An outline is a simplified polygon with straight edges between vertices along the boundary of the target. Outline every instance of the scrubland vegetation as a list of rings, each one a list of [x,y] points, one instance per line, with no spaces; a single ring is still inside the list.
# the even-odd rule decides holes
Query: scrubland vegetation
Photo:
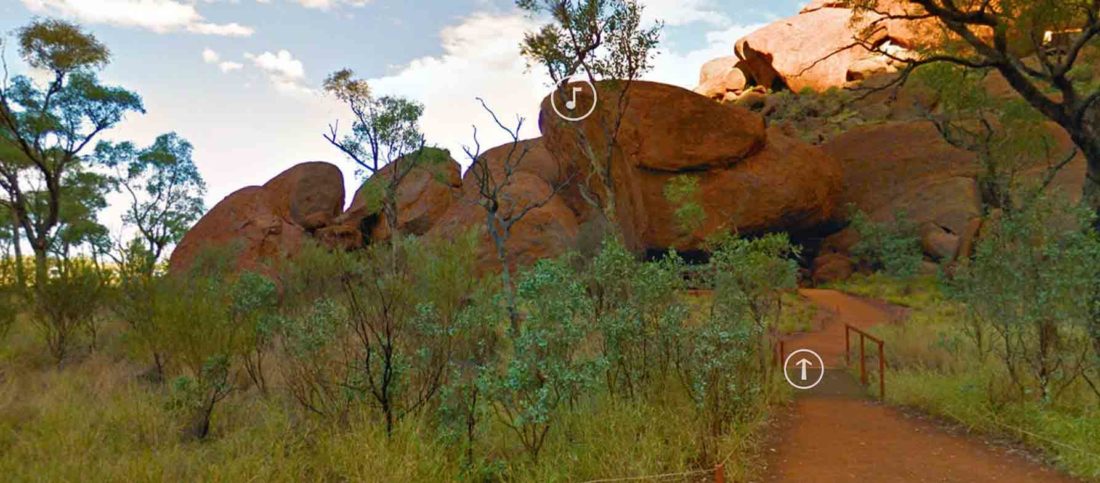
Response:
[[[1096,275],[1100,258],[1100,239],[1092,229],[1090,214],[1044,197],[995,221],[978,247],[974,258],[958,266],[952,276],[903,278],[880,274],[852,279],[837,288],[906,306],[911,311],[903,322],[873,329],[887,343],[887,402],[919,409],[970,429],[1038,449],[1065,471],[1087,478],[1100,478],[1100,344],[1096,313]]]
[[[641,262],[611,238],[594,259],[545,260],[520,273],[516,285],[520,330],[512,330],[497,276],[477,277],[472,271],[473,242],[431,243],[404,237],[396,250],[382,245],[360,252],[332,252],[315,246],[293,261],[256,273],[231,271],[232,247],[207,253],[188,273],[165,276],[121,266],[71,268],[51,286],[56,293],[51,310],[22,310],[0,352],[0,439],[5,449],[0,468],[19,479],[239,479],[256,476],[275,480],[321,479],[446,480],[455,479],[556,480],[708,470],[731,455],[730,476],[746,473],[770,405],[783,400],[786,393],[774,374],[772,349],[785,289],[794,288],[796,269],[786,237],[773,236],[751,241],[733,238],[716,242],[714,258],[703,271],[714,292],[692,295],[681,290],[683,264],[673,252],[658,262]]]

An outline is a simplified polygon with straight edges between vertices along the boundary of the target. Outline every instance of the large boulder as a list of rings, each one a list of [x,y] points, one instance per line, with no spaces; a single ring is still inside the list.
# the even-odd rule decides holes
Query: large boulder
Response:
[[[820,149],[766,128],[761,116],[737,107],[719,104],[678,87],[648,82],[634,82],[631,88],[618,139],[618,148],[611,150],[610,168],[616,217],[628,246],[637,250],[675,248],[686,250],[700,249],[709,235],[721,230],[745,233],[804,230],[831,220],[841,181],[840,165]],[[615,106],[602,102],[589,117],[574,126],[554,114],[548,97],[543,103],[540,124],[547,147],[560,158],[578,160],[578,179],[596,179],[578,133],[583,133],[595,153],[609,153],[603,127],[613,122]],[[698,187],[694,201],[704,209],[705,220],[689,232],[681,228],[675,213],[680,206],[665,196],[665,188],[678,176],[694,177]],[[616,99],[619,85],[599,83],[600,99]],[[581,105],[591,105],[591,96],[578,100]],[[609,198],[601,189],[593,189],[597,196]]]
[[[891,221],[898,212],[904,212],[907,218],[921,228],[923,245],[934,258],[952,257],[959,252],[961,238],[970,224],[982,215],[982,202],[976,178],[980,170],[974,154],[949,145],[930,122],[889,122],[858,127],[834,137],[821,147],[843,165],[844,186],[839,198],[842,207],[862,211],[874,222],[883,223]],[[829,238],[824,246],[838,252],[848,252],[859,238],[849,229]]]
[[[905,20],[867,13],[855,17],[846,2],[818,0],[810,3],[797,15],[774,22],[738,40],[735,45],[735,52],[740,61],[738,65],[752,84],[777,89],[785,87],[797,92],[807,89],[819,91],[845,86],[848,82],[863,80],[873,75],[896,70],[899,60],[908,56],[912,50],[941,42],[942,31],[926,20]],[[875,10],[893,15],[913,14],[913,7],[900,0],[881,0]]]
[[[306,229],[311,231],[326,225],[339,215],[343,209],[345,196],[343,175],[337,166],[325,162],[306,162],[295,166],[283,172],[264,185],[265,190],[271,198],[272,207],[282,217]]]
[[[251,186],[232,193],[216,205],[192,227],[173,251],[169,263],[170,271],[177,272],[187,270],[206,249],[229,248],[236,258],[235,265],[238,269],[266,272],[270,269],[270,264],[289,257],[296,253],[307,235],[302,227],[282,216],[265,187]]]
[[[237,268],[260,271],[269,271],[272,263],[295,255],[307,234],[332,222],[342,209],[344,201],[344,190],[342,174],[337,166],[323,162],[307,162],[289,168],[262,186],[250,186],[232,193],[216,205],[192,227],[173,251],[169,261],[170,269],[174,271],[187,270],[205,249],[231,246],[235,253]]]
[[[866,49],[852,46],[853,40],[858,33],[851,25],[852,12],[848,9],[822,8],[772,23],[739,40],[736,46],[736,53],[743,62],[744,68],[756,84],[771,88],[785,86],[796,92],[808,89],[823,91],[829,88],[842,86],[846,83],[849,66],[865,57],[868,53]]]
[[[904,121],[861,126],[839,135],[822,144],[822,148],[844,166],[844,186],[839,198],[842,207],[863,211],[874,222],[888,222],[901,211],[917,228],[923,250],[930,260],[947,261],[971,255],[983,213],[983,201],[978,182],[981,167],[973,153],[955,147],[946,142],[930,121]],[[1049,167],[1058,164],[1073,152],[1073,146],[1063,130],[1049,122],[1036,127],[1049,130],[1053,144],[1046,157],[1041,156],[1030,166],[1021,166],[1020,179],[1038,180],[1044,178]],[[1053,177],[1049,189],[1061,192],[1073,199],[1079,199],[1084,180],[1085,162],[1079,154]],[[827,237],[822,250],[829,253],[849,253],[860,237],[849,228]]]
[[[434,148],[425,148],[414,165],[403,176],[396,190],[397,212],[397,228],[401,233],[419,236],[426,234],[459,197],[462,184],[459,164],[451,158],[449,152]],[[318,231],[317,237],[327,245],[347,249],[357,248],[376,240],[387,240],[390,236],[389,224],[382,209],[382,195],[394,174],[395,166],[408,166],[403,158],[395,164],[389,164],[370,177],[356,192],[349,207],[327,226]]]
[[[397,189],[397,228],[401,233],[419,236],[427,233],[458,197],[462,183],[460,174],[461,166],[449,156],[449,153],[443,152],[438,158],[417,165],[402,179]],[[386,216],[382,215],[371,234],[373,240],[388,239],[390,235]],[[377,176],[384,180],[391,172],[384,168]]]
[[[743,71],[737,66],[739,59],[733,55],[714,59],[704,64],[700,71],[699,85],[694,89],[696,93],[718,100],[723,100],[731,96],[735,97],[743,92],[747,84],[747,78]]]
[[[549,153],[540,138],[496,147],[482,154],[477,162],[488,168],[493,180],[489,182],[479,178],[480,169],[469,168],[462,182],[462,195],[447,211],[425,236],[431,238],[454,239],[473,230],[478,241],[477,262],[478,270],[483,273],[499,271],[501,266],[495,242],[487,228],[487,213],[482,206],[481,185],[502,187],[500,212],[505,216],[518,214],[527,207],[533,207],[510,228],[506,245],[511,268],[529,265],[540,259],[557,257],[575,247],[580,215],[588,216],[592,209],[580,198],[576,185],[570,177],[570,170]],[[510,178],[504,165],[511,166]]]

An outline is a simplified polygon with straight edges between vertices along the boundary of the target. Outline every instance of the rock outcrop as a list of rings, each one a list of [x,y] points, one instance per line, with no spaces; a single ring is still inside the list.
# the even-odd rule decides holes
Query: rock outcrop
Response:
[[[555,116],[546,98],[539,121],[548,149],[562,158],[582,161],[576,170],[584,177],[594,169],[579,141],[578,132],[583,132],[596,153],[610,153],[610,168],[616,217],[628,245],[637,250],[676,248],[682,250],[701,249],[707,236],[719,230],[735,230],[741,233],[804,230],[832,218],[841,181],[840,165],[820,149],[764,127],[763,118],[742,108],[719,104],[678,87],[640,81],[631,85],[630,102],[622,117],[622,127],[617,140],[618,148],[608,151],[602,126],[614,121],[614,108],[602,103],[588,119],[574,125]],[[684,230],[674,214],[679,206],[664,195],[666,187],[677,176],[693,177],[699,187],[694,200],[703,210],[706,218],[692,230]],[[597,86],[603,99],[615,98],[614,86],[602,83]],[[601,191],[606,205],[609,197]]]
[[[426,148],[418,156],[414,166],[404,174],[397,187],[397,228],[401,233],[419,236],[427,233],[459,197],[462,184],[460,173],[461,167],[444,149]],[[390,236],[388,222],[382,208],[382,197],[393,176],[394,163],[384,167],[357,190],[349,207],[320,232],[319,238],[328,245],[352,249],[363,246],[377,240],[387,240]],[[403,158],[395,166],[408,166]]]
[[[703,65],[700,72],[699,85],[695,88],[695,92],[716,100],[732,100],[741,94],[746,88],[748,80],[745,74],[737,65],[740,61],[734,56],[727,56],[712,60]]]
[[[847,211],[851,209],[863,211],[874,222],[888,222],[899,212],[904,212],[908,220],[916,225],[922,248],[927,258],[937,262],[948,262],[971,254],[982,223],[983,202],[978,180],[982,169],[973,153],[952,146],[945,141],[930,121],[902,121],[856,127],[823,143],[822,148],[843,165],[844,183],[838,202]],[[1072,144],[1062,129],[1048,123],[1037,127],[1049,130],[1054,142],[1047,159],[1035,159],[1033,166],[1021,166],[1022,176],[1035,181],[1044,177],[1048,168],[1058,163],[1073,151]],[[1085,162],[1078,156],[1054,176],[1049,189],[1055,189],[1073,199],[1078,199],[1084,182]],[[847,255],[860,238],[853,229],[848,228],[826,238],[819,258],[834,254]],[[815,261],[815,266],[828,267],[828,273],[820,278],[832,278],[837,269],[831,257],[828,263]]]
[[[940,35],[929,22],[891,19],[872,13],[861,14],[854,22],[853,10],[847,7],[848,2],[819,0],[808,5],[797,15],[774,22],[736,41],[734,51],[738,60],[737,67],[746,75],[748,84],[774,89],[788,88],[796,92],[808,89],[820,92],[835,87],[843,87],[850,82],[864,80],[874,75],[896,71],[900,60],[907,57],[912,49],[937,43]],[[900,15],[913,9],[899,1],[882,0],[876,8],[880,11]]]
[[[342,208],[344,201],[344,187],[339,168],[328,163],[310,162],[295,166],[280,174],[264,185],[247,187],[232,193],[211,209],[184,237],[172,253],[169,264],[171,271],[187,270],[203,250],[212,247],[232,246],[237,255],[237,266],[243,269],[266,271],[268,263],[283,259],[296,253],[309,232],[321,227],[335,218]]]
[[[562,164],[546,150],[541,138],[521,142],[514,148],[508,144],[491,149],[480,156],[479,161],[490,169],[493,179],[490,185],[503,186],[500,209],[503,216],[516,215],[529,206],[541,205],[529,211],[513,225],[509,233],[507,248],[513,264],[517,266],[529,265],[540,259],[556,257],[574,248],[578,233],[579,217],[589,215],[591,210],[580,197],[576,185],[572,180],[570,167]],[[483,272],[499,270],[500,264],[495,244],[487,229],[487,214],[481,203],[479,169],[468,169],[462,181],[462,194],[426,235],[430,238],[453,239],[473,230],[478,239],[477,267]],[[504,167],[505,162],[514,167],[512,176],[508,182]]]

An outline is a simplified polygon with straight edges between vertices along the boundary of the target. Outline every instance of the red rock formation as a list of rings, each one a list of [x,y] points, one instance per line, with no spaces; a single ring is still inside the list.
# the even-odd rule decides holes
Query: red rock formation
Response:
[[[678,87],[646,82],[633,83],[618,142],[611,161],[618,220],[627,244],[636,250],[675,247],[682,250],[699,249],[708,235],[720,230],[737,230],[741,233],[807,229],[831,219],[841,180],[840,165],[821,150],[773,130],[765,131],[762,117],[737,107],[718,104]],[[578,132],[583,131],[597,153],[606,152],[602,126],[613,119],[614,101],[604,101],[592,116],[574,125],[555,116],[546,98],[539,121],[548,148],[560,158],[578,160],[578,173],[590,172]],[[672,178],[683,175],[695,177],[699,185],[697,201],[707,214],[702,226],[688,234],[681,231],[674,214],[677,207],[666,198],[663,190]],[[600,99],[617,99],[614,85],[600,83]]]
[[[875,74],[896,70],[897,62],[890,57],[905,58],[910,50],[939,43],[943,33],[932,22],[894,19],[870,12],[855,17],[846,2],[817,0],[806,6],[798,15],[774,22],[737,41],[734,50],[740,62],[738,66],[747,76],[751,84],[774,88],[787,87],[796,92],[806,89],[820,91],[843,86],[852,81],[864,80]],[[915,7],[901,0],[881,0],[876,10],[893,16],[915,12]],[[889,53],[885,55],[868,49],[864,44]]]
[[[507,144],[491,149],[482,155],[479,162],[486,163],[498,184],[505,178],[503,165],[510,155],[514,168],[513,177],[502,197],[502,210],[518,209],[548,200],[543,206],[532,210],[513,226],[506,246],[513,266],[530,265],[539,259],[559,256],[574,248],[579,228],[579,218],[591,214],[591,208],[584,202],[570,176],[573,170],[553,157],[546,149],[541,139],[523,141],[514,147]],[[462,195],[425,236],[450,239],[474,229],[479,240],[478,267],[481,272],[492,272],[501,269],[495,245],[487,230],[487,214],[480,204],[479,183],[473,170],[468,170],[462,181]],[[555,188],[563,186],[556,195],[551,197]]]
[[[342,173],[338,167],[324,162],[307,162],[295,166],[277,176],[263,186],[272,198],[272,206],[281,217],[294,223],[307,230],[313,230],[329,224],[342,210],[345,196]]]
[[[712,60],[703,65],[700,72],[699,86],[694,89],[699,94],[718,100],[724,100],[728,97],[734,97],[740,94],[746,87],[748,81],[746,75],[737,65],[740,61],[734,56],[727,56]]]

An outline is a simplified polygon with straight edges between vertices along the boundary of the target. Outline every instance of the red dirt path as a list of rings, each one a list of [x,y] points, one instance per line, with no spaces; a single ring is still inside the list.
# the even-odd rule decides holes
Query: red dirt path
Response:
[[[765,481],[785,482],[1068,482],[1072,480],[1019,454],[987,444],[974,437],[955,434],[925,420],[908,416],[897,410],[866,399],[851,377],[836,371],[830,371],[829,375],[819,388],[799,394],[790,414],[781,422],[768,463],[770,473]],[[820,307],[834,313],[832,317],[826,317],[821,330],[796,337],[786,342],[788,353],[799,348],[807,348],[819,352],[828,367],[844,367],[844,322],[863,328],[890,321],[894,315],[875,303],[830,290],[803,290],[802,295]]]

